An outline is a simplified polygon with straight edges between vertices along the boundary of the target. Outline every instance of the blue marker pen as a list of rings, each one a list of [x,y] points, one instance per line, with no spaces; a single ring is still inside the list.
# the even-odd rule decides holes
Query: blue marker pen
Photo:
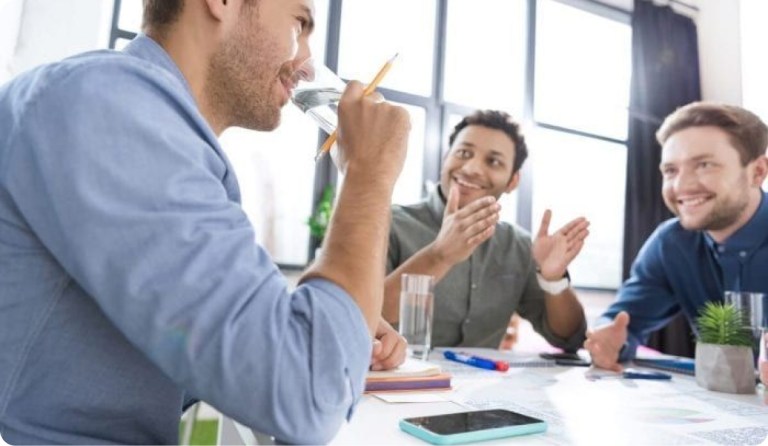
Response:
[[[505,361],[496,361],[489,359],[458,353],[448,350],[444,351],[444,357],[447,359],[483,369],[492,370],[505,371],[509,369],[509,364]]]

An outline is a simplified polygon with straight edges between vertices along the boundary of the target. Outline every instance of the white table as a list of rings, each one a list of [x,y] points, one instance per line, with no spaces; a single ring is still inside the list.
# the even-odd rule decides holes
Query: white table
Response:
[[[693,377],[674,374],[672,381],[631,380],[608,378],[590,380],[586,376],[595,373],[592,369],[581,367],[514,368],[505,373],[492,372],[440,360],[441,352],[430,357],[453,372],[454,391],[439,393],[446,401],[418,403],[387,403],[371,395],[366,395],[358,406],[351,422],[341,428],[331,445],[428,444],[399,430],[398,421],[402,418],[492,408],[506,408],[544,419],[550,425],[547,433],[483,442],[483,445],[508,444],[643,444],[742,444],[768,442],[768,395],[762,388],[752,395],[734,395],[707,391],[697,386]],[[462,349],[487,357],[505,358],[505,353],[492,350]]]

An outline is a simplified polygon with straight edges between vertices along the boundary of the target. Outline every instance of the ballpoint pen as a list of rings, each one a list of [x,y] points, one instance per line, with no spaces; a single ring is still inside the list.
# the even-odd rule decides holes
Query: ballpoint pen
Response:
[[[444,352],[444,357],[447,359],[468,365],[489,370],[506,371],[509,369],[509,363],[505,361],[489,359],[467,354],[453,352],[453,351],[448,350]]]
[[[391,67],[393,62],[397,58],[399,53],[397,53],[385,63],[376,75],[370,84],[366,86],[363,92],[363,96],[366,96],[374,92],[377,87]],[[337,130],[334,130],[332,134],[328,137],[317,153],[315,159],[316,162],[320,160],[324,154],[328,152],[336,140],[337,138]]]

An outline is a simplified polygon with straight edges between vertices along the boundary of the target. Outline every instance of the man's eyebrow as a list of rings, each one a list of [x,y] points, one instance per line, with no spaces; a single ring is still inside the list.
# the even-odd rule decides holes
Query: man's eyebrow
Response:
[[[307,18],[307,25],[304,27],[308,30],[307,31],[311,33],[314,30],[315,24],[314,18],[311,9],[305,5],[300,5],[300,7],[303,11],[305,14]]]

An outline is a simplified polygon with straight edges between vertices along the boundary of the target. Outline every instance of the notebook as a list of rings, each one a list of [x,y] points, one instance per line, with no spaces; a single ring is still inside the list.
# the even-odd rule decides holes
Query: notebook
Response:
[[[382,371],[369,371],[366,377],[370,379],[393,378],[418,377],[434,376],[441,374],[441,369],[439,365],[413,358],[407,358],[403,364],[394,369]]]
[[[451,375],[446,372],[431,376],[404,377],[384,378],[367,378],[365,384],[365,392],[392,391],[421,390],[446,390],[451,389]]]

